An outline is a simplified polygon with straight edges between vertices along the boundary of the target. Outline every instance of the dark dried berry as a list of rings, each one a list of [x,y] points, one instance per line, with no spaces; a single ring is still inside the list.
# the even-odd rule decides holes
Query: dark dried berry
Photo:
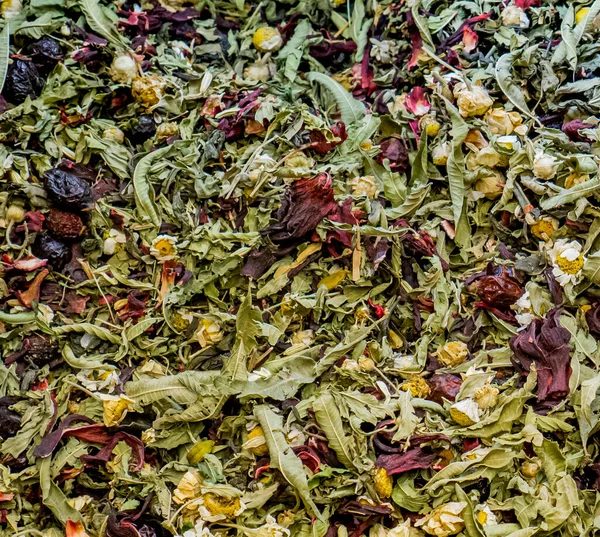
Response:
[[[59,43],[54,39],[48,36],[44,36],[30,47],[30,49],[33,60],[37,67],[44,71],[50,71],[63,56],[61,50]]]
[[[7,100],[14,104],[20,104],[24,102],[28,96],[34,98],[39,96],[44,86],[44,81],[35,65],[31,62],[17,59],[11,65],[8,69],[5,86],[3,93]]]
[[[384,160],[388,158],[390,167],[393,170],[402,173],[408,168],[409,163],[408,152],[403,142],[396,138],[392,137],[383,140],[380,144],[380,152],[377,159],[380,164],[383,164]]]
[[[34,334],[24,340],[22,350],[26,351],[23,358],[33,365],[41,367],[53,361],[57,356],[59,348],[57,342],[44,335]]]
[[[76,239],[82,235],[84,231],[84,226],[81,217],[76,214],[52,208],[46,218],[46,225],[49,231],[57,238],[65,240],[71,240]]]
[[[443,404],[443,399],[454,401],[456,396],[458,393],[462,384],[462,380],[459,376],[451,374],[435,374],[427,381],[431,391],[429,398],[434,401],[440,404]]]
[[[48,261],[55,269],[60,268],[69,261],[71,254],[70,248],[63,242],[53,237],[48,233],[40,233],[37,237],[33,247],[33,252],[39,259],[47,259]]]
[[[85,180],[73,174],[57,169],[51,169],[44,174],[45,183],[45,187],[49,197],[56,205],[62,208],[78,211],[90,208],[93,204],[93,193],[90,184]]]
[[[6,396],[1,398],[0,399],[0,438],[6,439],[15,435],[19,431],[21,422],[21,415],[9,408],[11,406],[19,402],[19,398],[14,396]]]
[[[141,115],[138,120],[138,123],[132,128],[132,132],[131,141],[135,144],[140,144],[153,137],[156,131],[156,126],[153,119],[151,115]]]

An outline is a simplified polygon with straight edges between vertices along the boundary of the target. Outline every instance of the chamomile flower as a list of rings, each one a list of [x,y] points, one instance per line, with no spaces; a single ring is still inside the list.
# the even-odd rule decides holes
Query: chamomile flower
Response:
[[[158,235],[153,241],[150,250],[151,255],[155,257],[161,263],[175,258],[177,254],[177,238],[169,235]]]
[[[203,348],[217,343],[223,339],[224,334],[218,322],[207,318],[201,320],[197,329],[194,335],[194,339],[198,341]]]
[[[467,398],[453,404],[449,409],[450,415],[455,422],[463,426],[469,426],[479,422],[479,408],[477,403],[472,398]]]
[[[582,252],[582,247],[580,243],[576,241],[569,241],[566,239],[560,239],[555,242],[553,246],[547,253],[553,266],[552,273],[561,286],[566,286],[570,284],[576,284],[581,280],[582,272],[586,259]]]
[[[210,492],[202,495],[197,502],[198,511],[201,519],[211,523],[234,518],[241,514],[245,509],[244,503],[237,497],[224,496]]]
[[[525,291],[521,297],[516,301],[515,305],[516,313],[515,317],[521,328],[528,326],[536,317],[532,312],[532,306],[529,291]]]
[[[377,197],[379,193],[379,191],[376,180],[374,176],[367,175],[367,176],[356,177],[352,179],[350,183],[352,191],[355,196],[365,196],[370,199],[373,199]]]
[[[109,231],[105,236],[103,247],[103,253],[106,255],[113,255],[117,253],[123,249],[123,245],[127,242],[126,234],[114,228],[109,230]]]
[[[497,518],[490,508],[485,504],[480,504],[476,506],[476,516],[479,523],[483,526],[491,526],[497,524]]]
[[[388,40],[379,41],[373,38],[370,40],[372,45],[371,52],[371,56],[375,58],[378,62],[385,63],[393,63],[399,52],[399,42]]]

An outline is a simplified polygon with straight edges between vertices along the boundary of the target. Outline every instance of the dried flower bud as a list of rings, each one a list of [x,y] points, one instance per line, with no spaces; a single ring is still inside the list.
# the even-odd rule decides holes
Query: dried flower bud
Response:
[[[552,178],[556,173],[558,165],[557,159],[553,156],[543,153],[537,153],[534,158],[533,169],[534,174],[538,179],[548,180]]]
[[[252,40],[254,47],[260,52],[276,52],[283,45],[283,40],[277,28],[269,27],[262,27],[255,32]]]
[[[379,193],[379,191],[375,177],[370,175],[368,176],[356,177],[352,179],[350,183],[351,185],[352,191],[355,196],[365,196],[370,199],[373,199],[377,197]]]
[[[521,471],[524,476],[528,478],[534,478],[537,474],[539,470],[539,464],[535,462],[531,461],[524,461],[521,466]]]
[[[157,140],[165,140],[178,134],[178,125],[173,122],[166,122],[160,124],[157,128],[156,132],[156,136]]]
[[[132,94],[135,100],[147,107],[157,105],[164,93],[167,84],[165,80],[157,75],[150,75],[134,78],[132,85]]]
[[[466,344],[461,341],[456,341],[452,342],[448,342],[441,347],[437,352],[439,362],[444,366],[449,367],[453,367],[459,365],[465,361],[468,356],[468,349]]]
[[[531,230],[533,235],[542,240],[547,241],[558,229],[559,225],[559,221],[552,217],[547,216],[543,216],[531,225]]]
[[[522,117],[516,112],[508,112],[503,108],[494,108],[487,111],[485,118],[492,134],[503,135],[509,135],[513,133],[516,127],[522,124]]]
[[[124,140],[124,134],[122,130],[116,127],[110,127],[105,129],[102,134],[102,138],[107,140],[116,142],[122,144]]]
[[[413,397],[422,398],[426,398],[430,395],[431,390],[429,386],[424,378],[418,375],[413,375],[408,380],[404,382],[400,385],[400,389],[406,391],[410,391]]]
[[[393,486],[393,477],[388,474],[385,468],[377,468],[375,472],[374,480],[375,488],[378,494],[381,499],[386,499],[390,497],[392,492]]]
[[[508,5],[502,12],[502,22],[504,26],[517,26],[521,28],[526,28],[529,26],[530,22],[528,17],[521,7],[514,5]]]
[[[489,170],[486,176],[476,182],[474,188],[476,191],[482,193],[487,198],[492,200],[501,196],[504,190],[504,177],[501,172],[494,170]]]
[[[6,220],[18,223],[22,222],[25,218],[25,211],[21,205],[12,204],[7,208],[6,215]]]
[[[429,137],[433,137],[437,135],[441,128],[440,123],[431,115],[427,114],[422,116],[419,122],[419,126],[421,130],[425,132]]]
[[[415,523],[415,527],[422,527],[425,532],[436,537],[446,537],[459,533],[464,527],[464,520],[459,516],[467,506],[467,502],[452,502],[442,505],[436,508]]]
[[[477,404],[480,410],[484,410],[488,408],[491,408],[497,405],[498,401],[499,390],[493,386],[489,384],[485,384],[477,389],[474,396],[474,399]]]
[[[463,117],[473,117],[482,115],[493,105],[493,101],[490,97],[485,89],[481,86],[473,85],[470,90],[463,82],[454,86],[454,96],[457,100],[457,105],[459,109],[460,113]]]
[[[112,80],[117,83],[130,84],[138,75],[138,65],[135,59],[130,54],[126,53],[115,57],[111,65],[109,72]]]
[[[370,372],[374,370],[376,366],[376,365],[373,359],[369,357],[362,355],[358,360],[358,364],[360,368],[361,371],[366,372]]]
[[[432,159],[433,163],[437,166],[443,166],[447,164],[450,148],[448,142],[443,142],[433,148],[432,153]]]

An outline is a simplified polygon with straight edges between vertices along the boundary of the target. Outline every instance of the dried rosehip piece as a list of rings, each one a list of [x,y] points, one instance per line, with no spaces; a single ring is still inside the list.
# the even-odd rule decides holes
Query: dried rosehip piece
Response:
[[[73,174],[57,169],[50,169],[44,175],[45,183],[45,187],[52,202],[61,207],[77,211],[81,211],[90,208],[93,203],[93,195],[91,187],[88,182]]]
[[[76,214],[53,208],[50,211],[46,219],[46,225],[49,231],[57,238],[65,240],[70,240],[75,239],[81,236],[85,229],[81,218]]]

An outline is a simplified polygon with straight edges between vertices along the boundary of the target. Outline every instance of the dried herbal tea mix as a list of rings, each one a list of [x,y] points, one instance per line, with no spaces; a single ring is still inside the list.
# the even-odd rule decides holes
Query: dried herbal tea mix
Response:
[[[540,536],[593,537],[600,529],[600,0],[117,0],[3,0],[0,13],[0,537],[523,537]]]

